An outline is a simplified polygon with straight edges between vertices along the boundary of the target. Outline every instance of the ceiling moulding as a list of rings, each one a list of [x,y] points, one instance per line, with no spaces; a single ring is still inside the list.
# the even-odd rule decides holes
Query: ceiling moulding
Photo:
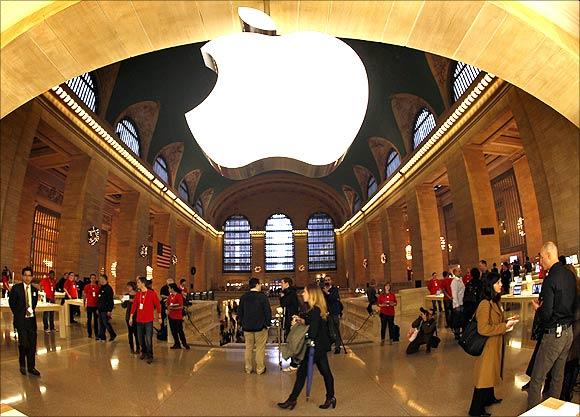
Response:
[[[141,157],[145,160],[147,160],[150,145],[156,126],[158,120],[160,105],[158,102],[152,101],[140,101],[129,106],[118,115],[113,125],[115,129],[118,122],[126,117],[130,118],[136,125],[139,134],[140,144],[140,151]]]
[[[83,134],[108,157],[131,173],[137,181],[157,194],[200,229],[206,231],[216,238],[218,232],[212,225],[208,223],[156,176],[149,167],[145,165],[125,146],[118,139],[114,133],[109,131],[104,123],[97,116],[86,110],[76,101],[76,97],[69,95],[66,89],[58,86],[42,94],[43,97],[69,120],[80,129]]]
[[[196,190],[200,179],[202,174],[201,170],[197,169],[194,170],[190,171],[183,177],[183,179],[184,180],[187,186],[191,200],[196,193]],[[191,201],[188,202],[191,203]]]
[[[360,189],[363,191],[363,196],[360,197],[364,200],[368,199],[367,198],[368,192],[368,182],[370,177],[374,176],[370,170],[363,166],[359,165],[353,165],[353,171],[355,176],[359,184]]]
[[[176,174],[179,168],[180,163],[183,156],[184,148],[184,142],[174,142],[167,145],[160,150],[157,155],[155,159],[159,156],[163,157],[167,163],[169,172],[170,181],[171,181],[169,185],[175,187],[175,182]]]
[[[335,230],[338,234],[342,234],[359,223],[362,219],[371,214],[387,200],[392,194],[403,186],[405,181],[430,162],[441,149],[459,137],[458,133],[479,114],[481,110],[496,94],[506,83],[492,74],[485,74],[463,97],[463,99],[458,101],[439,118],[439,122],[418,148],[402,163],[399,169],[371,198],[368,202],[341,227]]]
[[[439,121],[437,114],[429,103],[421,97],[412,94],[404,93],[397,94],[394,94],[391,98],[391,107],[405,147],[407,155],[413,151],[413,137],[412,137],[415,120],[418,113],[422,108],[426,108],[433,114],[437,121]]]
[[[368,139],[369,148],[375,160],[380,177],[379,183],[385,180],[385,171],[387,159],[391,149],[395,150],[402,160],[400,152],[392,142],[387,139],[379,137],[372,137]]]

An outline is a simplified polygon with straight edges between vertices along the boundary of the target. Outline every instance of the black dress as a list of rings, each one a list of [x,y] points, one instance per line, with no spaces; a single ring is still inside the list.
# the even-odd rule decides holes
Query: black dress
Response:
[[[329,365],[327,355],[331,347],[327,320],[321,317],[321,312],[318,307],[314,307],[306,313],[305,322],[309,327],[307,339],[314,341],[314,362],[318,369],[324,380],[326,391],[326,398],[330,399],[334,397],[334,380]],[[308,355],[301,363],[297,371],[297,375],[293,390],[288,399],[295,402],[304,386],[307,377]]]

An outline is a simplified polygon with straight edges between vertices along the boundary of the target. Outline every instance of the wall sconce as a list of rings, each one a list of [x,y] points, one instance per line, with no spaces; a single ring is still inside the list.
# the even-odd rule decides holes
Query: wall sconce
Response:
[[[440,236],[440,246],[442,251],[444,251],[446,248],[446,240],[444,236]]]
[[[115,262],[112,262],[110,270],[111,271],[111,275],[116,278],[116,271],[117,265],[117,261],[113,261]]]
[[[380,257],[380,260],[382,264],[386,264],[387,260],[386,254],[384,253],[382,253]]]
[[[92,226],[88,231],[88,241],[89,245],[94,246],[95,244],[99,242],[100,236],[100,229],[95,226]]]
[[[254,268],[254,272],[256,273],[260,273],[262,271],[262,267],[261,266],[257,266]]]
[[[518,232],[521,237],[523,237],[525,236],[524,223],[524,219],[523,217],[519,217],[517,221],[517,226]]]
[[[500,228],[505,235],[507,232],[506,224],[504,220],[500,221]]]
[[[405,251],[406,259],[408,260],[412,260],[412,247],[409,243],[407,246],[406,244]]]

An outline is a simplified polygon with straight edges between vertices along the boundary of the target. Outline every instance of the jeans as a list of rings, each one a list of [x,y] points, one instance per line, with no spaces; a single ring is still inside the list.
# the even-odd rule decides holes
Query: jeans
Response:
[[[330,399],[334,397],[334,380],[329,364],[326,352],[318,358],[315,357],[315,363],[324,380],[326,391],[326,398]],[[302,390],[306,381],[308,364],[308,353],[307,351],[305,359],[301,362],[299,367],[298,367],[296,379],[292,392],[289,397],[289,400],[296,401]]]
[[[94,333],[96,337],[100,337],[99,330],[99,315],[97,307],[86,307],[87,321],[87,332],[89,337],[91,337],[93,328],[94,326]]]
[[[533,408],[541,402],[542,393],[541,390],[547,374],[551,371],[552,379],[548,393],[549,397],[560,398],[564,376],[564,370],[567,358],[573,339],[573,333],[572,326],[568,326],[565,330],[563,328],[561,337],[557,338],[555,333],[545,333],[542,338],[533,367],[528,394],[528,409]]]
[[[129,344],[131,351],[140,350],[140,341],[138,337],[137,332],[136,323],[131,326],[127,319],[126,324],[127,322],[128,334],[128,338]]]
[[[445,312],[446,327],[452,327],[451,318],[452,318],[453,308],[453,301],[451,300],[445,300],[443,301]]]
[[[265,365],[265,351],[268,333],[268,329],[264,329],[257,332],[248,332],[244,331],[245,343],[245,371],[248,373],[252,372],[255,358],[256,368],[256,373],[260,374],[264,372],[266,368]],[[255,348],[255,357],[253,352]]]
[[[187,343],[183,327],[183,320],[169,318],[169,323],[170,327],[173,337],[175,346],[187,346]]]
[[[114,338],[117,336],[110,322],[110,319],[108,315],[109,312],[105,311],[99,311],[99,339],[106,340],[106,331],[108,331],[111,337]]]
[[[46,311],[48,312],[43,312],[43,320],[44,330],[55,330],[54,319],[54,311]],[[54,300],[47,300],[48,303],[54,304]]]
[[[388,316],[382,313],[380,313],[381,327],[381,341],[385,340],[387,326],[388,326],[389,332],[389,338],[392,342],[394,339],[393,335],[394,331],[394,316]]]
[[[153,322],[141,323],[137,322],[136,326],[137,334],[141,348],[141,353],[144,357],[153,359]]]

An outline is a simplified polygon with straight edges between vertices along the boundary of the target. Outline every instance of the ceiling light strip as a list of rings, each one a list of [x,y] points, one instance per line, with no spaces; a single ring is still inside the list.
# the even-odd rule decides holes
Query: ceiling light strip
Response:
[[[335,230],[337,234],[341,234],[358,223],[364,217],[366,213],[372,212],[378,206],[403,183],[405,176],[415,171],[425,164],[433,152],[438,149],[454,135],[460,125],[464,124],[465,113],[468,109],[473,110],[472,105],[488,88],[492,81],[499,80],[493,74],[487,73],[475,86],[469,94],[465,97],[463,101],[456,105],[455,110],[424,140],[423,145],[414,152],[409,160],[374,194],[370,200],[341,227]],[[459,121],[464,122],[459,125]]]
[[[214,236],[218,236],[218,231],[201,217],[190,207],[184,202],[146,167],[112,136],[94,119],[60,86],[55,86],[51,90],[70,110],[76,114],[78,121],[82,123],[85,131],[92,134],[88,135],[93,141],[115,159],[127,166],[143,183],[162,197],[185,215],[191,217],[195,223],[203,229],[208,231]],[[51,100],[51,97],[48,92],[44,95]]]

